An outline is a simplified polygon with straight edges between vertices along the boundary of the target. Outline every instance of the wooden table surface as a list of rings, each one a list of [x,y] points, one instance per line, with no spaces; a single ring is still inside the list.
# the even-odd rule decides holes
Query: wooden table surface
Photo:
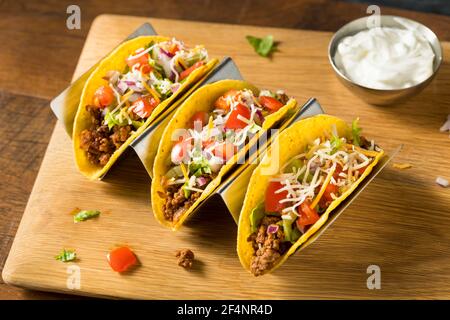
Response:
[[[92,20],[99,14],[109,13],[191,20],[330,31],[335,31],[345,23],[365,14],[366,5],[329,1],[295,0],[274,2],[246,1],[236,3],[217,1],[145,1],[132,0],[107,5],[101,1],[77,1],[82,13],[82,21],[81,30],[69,30],[65,28],[66,8],[73,2],[67,1],[47,1],[33,2],[22,0],[0,2],[0,41],[7,44],[0,51],[0,102],[2,123],[0,135],[5,138],[0,143],[0,171],[2,179],[0,186],[0,255],[0,272],[2,268],[18,226],[56,120],[49,109],[49,101],[69,84],[79,55]],[[395,14],[414,19],[427,25],[434,31],[442,41],[450,41],[450,17],[386,8],[382,8],[382,14]],[[5,285],[0,278],[0,299],[51,299],[72,298],[70,296],[24,290]]]

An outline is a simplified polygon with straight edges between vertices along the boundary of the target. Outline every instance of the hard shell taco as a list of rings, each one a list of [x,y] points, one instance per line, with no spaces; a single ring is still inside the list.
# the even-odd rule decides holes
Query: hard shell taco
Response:
[[[158,36],[141,36],[125,42],[104,58],[90,76],[84,87],[75,119],[73,133],[73,141],[76,164],[81,173],[91,179],[101,179],[130,143],[154,120],[156,116],[164,112],[168,105],[207,74],[217,62],[216,58],[209,61],[206,49],[202,46],[190,48],[179,40]]]
[[[243,267],[257,276],[270,272],[278,267],[316,232],[333,214],[333,210],[354,191],[360,182],[367,177],[384,153],[380,148],[360,135],[361,130],[356,119],[350,127],[343,121],[335,117],[324,115],[319,115],[298,122],[281,133],[274,142],[279,148],[277,155],[268,153],[254,171],[250,180],[239,219],[237,252]],[[274,161],[278,157],[276,174],[263,175],[264,168]]]
[[[155,216],[161,224],[174,230],[178,229],[194,210],[219,184],[224,175],[249,148],[249,144],[257,139],[263,132],[279,123],[296,107],[297,103],[281,91],[274,93],[267,90],[260,91],[249,83],[236,80],[223,80],[212,84],[206,85],[195,92],[179,107],[163,134],[155,160],[151,190],[152,207]]]

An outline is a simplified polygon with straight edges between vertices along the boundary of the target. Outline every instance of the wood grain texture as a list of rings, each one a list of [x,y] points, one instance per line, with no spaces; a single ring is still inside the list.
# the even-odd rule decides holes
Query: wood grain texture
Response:
[[[7,177],[7,182],[0,187],[0,197],[3,201],[1,207],[4,219],[0,219],[0,271],[6,258],[46,148],[42,141],[48,142],[55,121],[49,110],[37,113],[31,120],[28,112],[16,112],[25,108],[45,108],[46,101],[57,94],[68,85],[81,49],[93,19],[99,14],[108,12],[156,17],[259,25],[266,26],[334,31],[345,23],[365,14],[366,5],[327,0],[293,0],[271,1],[249,0],[237,3],[218,0],[181,1],[133,0],[125,2],[107,2],[100,0],[83,0],[77,1],[82,10],[82,30],[70,30],[65,29],[66,7],[73,2],[61,0],[26,1],[22,0],[0,0],[0,39],[2,43],[9,43],[0,52],[0,107],[4,108],[10,105],[12,99],[21,102],[11,105],[13,121],[3,122],[0,131],[2,138],[17,130],[16,123],[23,123],[22,119],[28,119],[26,130],[21,130],[21,139],[14,142],[2,139],[0,142],[1,174]],[[448,25],[450,21],[449,17],[382,7],[382,13],[395,14],[415,19],[427,25],[437,33],[441,40],[450,40]],[[63,295],[34,292],[6,286],[0,278],[0,299],[18,299],[59,298]],[[40,146],[28,154],[30,166],[24,165],[23,161],[16,161],[14,153],[29,149],[32,141]]]
[[[448,155],[450,144],[448,135],[439,133],[438,129],[450,111],[449,94],[450,64],[446,59],[436,79],[421,95],[394,107],[382,108],[366,105],[341,86],[333,74],[326,57],[326,49],[331,33],[185,22],[150,19],[160,33],[187,39],[191,43],[204,43],[212,56],[219,57],[226,54],[234,58],[246,79],[261,87],[284,88],[301,102],[312,96],[317,97],[328,113],[338,115],[348,121],[360,115],[365,135],[373,138],[388,150],[402,143],[406,146],[397,160],[413,163],[413,169],[402,171],[389,168],[378,177],[330,229],[311,246],[291,259],[274,274],[256,279],[241,269],[235,250],[236,227],[224,208],[212,203],[206,207],[183,229],[177,233],[162,229],[152,217],[149,200],[149,179],[137,157],[131,153],[118,164],[104,182],[89,182],[76,172],[72,158],[70,141],[58,123],[55,128],[4,271],[5,279],[17,285],[43,290],[70,292],[76,294],[144,298],[382,298],[449,298],[450,270],[447,249],[450,244],[449,225],[450,193],[434,184],[436,175],[447,176],[449,171]],[[79,74],[147,19],[102,15],[94,21],[74,76]],[[141,265],[129,275],[119,275],[111,271],[104,257],[110,248],[127,243],[139,256]],[[76,264],[81,267],[82,287],[80,291],[65,290],[67,265],[53,260],[53,256],[63,247],[75,247],[81,259]],[[271,61],[256,56],[245,40],[245,34],[264,35],[269,33],[281,41],[280,50]],[[191,248],[198,258],[196,267],[189,272],[177,267],[173,251],[183,247]],[[98,219],[74,225],[70,215],[71,210],[79,206],[103,210],[103,215]],[[366,289],[366,267],[372,264],[380,265],[382,272],[382,290],[374,291]],[[450,55],[450,43],[443,43],[444,57]],[[107,32],[109,37],[101,37]]]
[[[67,30],[66,25],[66,9],[73,1],[65,0],[29,1],[25,0],[2,0],[0,4],[0,43],[9,43],[0,50],[0,88],[18,94],[26,94],[43,98],[52,98],[65,88],[69,83],[71,75],[76,65],[76,61],[92,22],[97,15],[105,13],[215,22],[276,27],[335,31],[344,24],[366,14],[367,5],[327,0],[284,0],[272,1],[256,0],[234,1],[210,0],[178,0],[168,1],[152,0],[146,1],[138,0],[118,1],[90,0],[78,0],[82,15],[80,30]],[[382,14],[395,14],[414,19],[425,24],[435,31],[441,40],[450,40],[450,17],[382,7]]]

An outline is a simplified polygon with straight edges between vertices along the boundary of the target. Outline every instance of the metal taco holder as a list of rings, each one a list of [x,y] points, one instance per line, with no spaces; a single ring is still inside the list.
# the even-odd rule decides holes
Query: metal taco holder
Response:
[[[248,157],[248,161],[227,177],[214,193],[215,196],[221,199],[228,209],[237,225],[240,213],[251,175],[264,155],[266,151],[270,146],[271,142],[277,136],[269,135],[269,138],[261,143],[261,139],[251,147]],[[298,121],[302,119],[325,113],[316,98],[311,98],[279,127],[279,132],[289,127]]]
[[[151,144],[158,144],[165,127],[178,106],[182,104],[187,97],[200,86],[206,84],[225,79],[243,80],[239,70],[231,58],[225,57],[218,65],[195,84],[184,92],[179,98],[167,106],[166,110],[158,116],[152,124],[138,137],[130,144],[142,162],[151,178],[153,175],[153,162],[157,151],[149,152]],[[57,119],[62,122],[68,135],[72,137],[74,119],[78,108],[82,91],[87,80],[103,58],[94,65],[67,88],[51,101],[50,106]],[[144,23],[123,41],[127,41],[140,36],[146,36],[157,35],[155,29],[148,23]]]
[[[224,203],[236,223],[238,225],[240,213],[247,190],[248,183],[254,170],[264,155],[271,142],[275,137],[270,137],[265,144],[259,146],[259,149],[251,148],[251,154],[249,154],[247,163],[241,166],[227,177],[215,191],[211,196],[213,196]],[[333,213],[322,227],[302,245],[297,250],[301,250],[309,245],[317,239],[339,216],[356,198],[367,186],[387,165],[398,153],[402,149],[403,145],[401,145],[382,158],[366,179],[363,180],[352,194],[343,201],[333,212]],[[311,98],[309,101],[281,126],[279,130],[281,131],[291,126],[301,119],[324,113],[319,103],[315,98]]]

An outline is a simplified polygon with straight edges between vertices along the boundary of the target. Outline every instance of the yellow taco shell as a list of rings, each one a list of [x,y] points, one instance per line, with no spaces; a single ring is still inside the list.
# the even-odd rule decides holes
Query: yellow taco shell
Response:
[[[73,144],[75,160],[77,167],[81,173],[91,180],[101,179],[133,140],[141,134],[157,116],[165,111],[166,107],[178,98],[184,92],[196,83],[215,66],[218,61],[217,59],[212,59],[207,63],[193,71],[186,79],[186,81],[181,85],[180,89],[167,99],[161,102],[153,111],[150,117],[146,119],[143,125],[136,130],[113,154],[105,166],[100,166],[90,163],[84,150],[80,149],[80,133],[85,129],[89,128],[91,124],[90,119],[90,115],[85,106],[92,103],[94,94],[98,87],[106,83],[103,78],[108,70],[123,70],[126,66],[126,58],[138,49],[143,47],[152,41],[156,43],[170,40],[169,38],[160,36],[141,36],[125,42],[120,45],[106,57],[102,60],[96,69],[92,72],[85,85],[82,92],[78,109],[74,122],[73,135]]]
[[[240,90],[247,89],[252,90],[255,95],[259,95],[259,90],[255,87],[247,82],[238,80],[222,80],[211,84],[206,85],[198,89],[178,108],[163,134],[159,146],[155,160],[153,172],[153,178],[151,188],[151,199],[153,212],[156,219],[164,226],[176,230],[180,228],[188,217],[192,214],[198,205],[212,193],[220,184],[222,178],[233,166],[237,161],[248,149],[251,142],[245,147],[238,151],[220,170],[216,178],[209,183],[199,198],[182,216],[179,220],[174,223],[165,219],[163,207],[165,199],[159,195],[164,194],[165,190],[161,184],[161,179],[171,167],[171,163],[170,156],[174,141],[172,141],[172,134],[175,130],[189,128],[189,123],[191,118],[196,112],[201,111],[209,112],[214,109],[213,103],[221,96],[231,89]],[[257,140],[263,131],[272,127],[286,117],[297,105],[296,99],[290,99],[287,104],[274,113],[266,117],[262,126],[262,130],[252,138],[252,142]]]
[[[333,133],[335,128],[340,137],[351,138],[351,129],[344,121],[332,116],[326,115],[318,115],[298,122],[286,129],[277,137],[273,143],[278,143],[280,152],[278,153],[279,161],[279,169],[297,155],[305,151],[306,146],[312,144],[317,138],[329,136]],[[237,250],[240,261],[243,267],[250,272],[250,265],[254,250],[251,243],[247,239],[252,233],[250,221],[250,215],[252,211],[256,206],[265,201],[265,192],[269,182],[271,175],[262,175],[263,168],[270,164],[272,158],[270,152],[268,152],[254,171],[251,177],[240,215],[238,229]],[[317,222],[301,236],[279,260],[271,269],[265,271],[264,274],[271,272],[280,266],[293,254],[315,233],[323,226],[333,212],[333,210],[357,188],[361,181],[365,179],[383,156],[385,152],[381,151],[376,154],[374,159],[361,176],[352,186],[349,190],[333,201]]]

